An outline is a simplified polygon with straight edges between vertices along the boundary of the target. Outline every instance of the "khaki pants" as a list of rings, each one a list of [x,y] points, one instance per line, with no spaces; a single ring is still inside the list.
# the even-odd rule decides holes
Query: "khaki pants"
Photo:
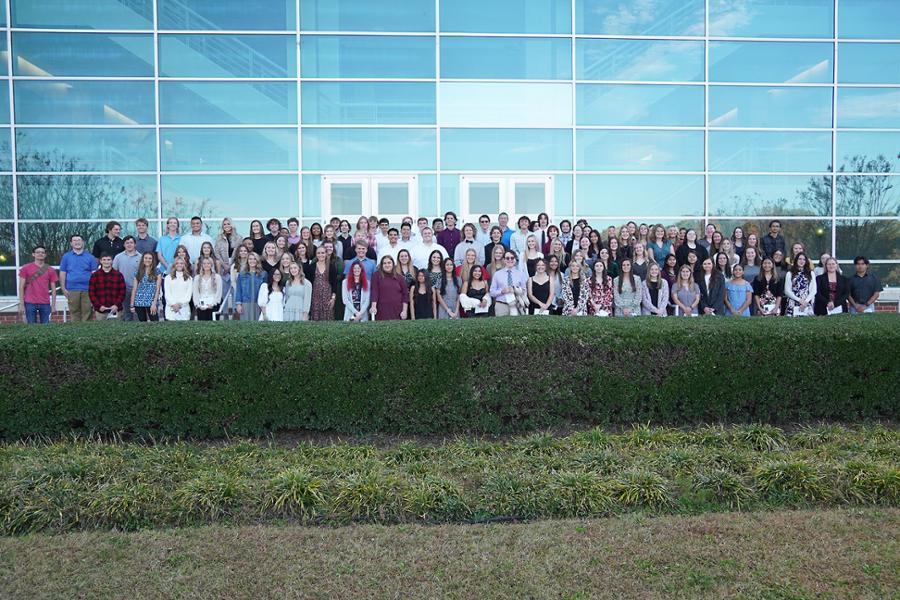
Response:
[[[108,313],[103,313],[96,311],[93,312],[94,320],[100,321],[113,320],[108,318]],[[118,311],[114,320],[122,320],[123,316],[123,311]]]
[[[93,315],[93,310],[88,291],[70,291],[68,298],[68,305],[71,321],[75,322],[92,320]]]
[[[499,317],[502,316],[510,316],[510,305],[504,302],[496,301],[494,307],[495,305],[495,316]]]

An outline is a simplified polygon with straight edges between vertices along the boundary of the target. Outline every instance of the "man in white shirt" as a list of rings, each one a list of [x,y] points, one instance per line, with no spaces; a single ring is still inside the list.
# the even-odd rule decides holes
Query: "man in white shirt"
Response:
[[[191,220],[191,233],[181,237],[180,242],[187,250],[192,264],[200,257],[200,250],[204,242],[208,242],[212,245],[214,245],[212,238],[202,230],[203,224],[202,219],[198,216],[194,216]]]
[[[400,232],[400,238],[398,242],[400,247],[411,251],[412,248],[419,243],[417,238],[412,231],[412,223],[405,222],[401,225]]]
[[[482,249],[489,243],[491,242],[490,236],[491,224],[490,218],[486,215],[480,215],[478,226],[476,229],[476,241],[481,245]]]
[[[389,228],[387,235],[387,241],[384,245],[380,244],[378,246],[377,261],[380,264],[382,257],[387,255],[393,259],[396,264],[397,260],[397,255],[404,246],[399,243],[399,233],[396,228]]]
[[[374,234],[376,242],[376,249],[389,244],[388,236],[388,231],[390,227],[390,221],[386,218],[382,218],[378,220],[378,227]]]
[[[424,269],[428,267],[428,261],[432,252],[436,250],[440,251],[443,260],[448,257],[447,250],[442,246],[433,240],[433,229],[426,227],[421,231],[422,241],[411,249],[411,253],[414,266],[419,269]]]

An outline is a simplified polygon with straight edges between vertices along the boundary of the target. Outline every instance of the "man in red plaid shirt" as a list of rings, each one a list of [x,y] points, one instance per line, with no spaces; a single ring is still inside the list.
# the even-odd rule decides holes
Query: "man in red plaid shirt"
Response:
[[[123,310],[123,304],[125,297],[125,284],[123,276],[119,271],[112,268],[113,258],[108,254],[103,254],[100,260],[101,268],[93,272],[89,281],[89,295],[94,311],[95,319],[120,318]]]

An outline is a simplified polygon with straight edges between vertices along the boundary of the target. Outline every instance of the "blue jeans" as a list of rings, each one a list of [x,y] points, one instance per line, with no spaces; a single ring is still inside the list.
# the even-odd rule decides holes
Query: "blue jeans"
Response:
[[[28,324],[46,324],[50,322],[51,310],[51,304],[41,304],[25,303],[25,311],[26,319]]]

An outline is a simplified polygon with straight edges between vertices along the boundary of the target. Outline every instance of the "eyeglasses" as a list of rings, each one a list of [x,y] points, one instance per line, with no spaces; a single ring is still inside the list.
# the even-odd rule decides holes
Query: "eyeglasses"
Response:
[[[514,261],[515,259],[515,257],[509,256],[503,258],[506,260],[509,261]]]
[[[480,223],[483,224],[487,224],[490,222],[487,220],[481,220]]]

